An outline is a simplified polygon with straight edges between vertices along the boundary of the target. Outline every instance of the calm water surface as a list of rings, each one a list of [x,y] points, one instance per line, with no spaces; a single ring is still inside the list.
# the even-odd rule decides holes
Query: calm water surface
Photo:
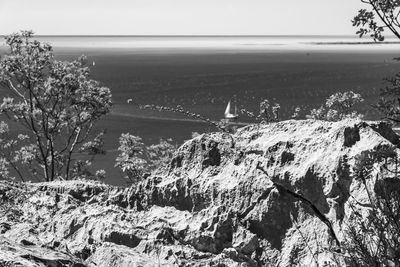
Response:
[[[399,56],[399,44],[394,40],[389,39],[387,44],[370,44],[368,40],[361,40],[354,37],[338,36],[328,37],[324,36],[216,37],[38,37],[39,40],[53,44],[57,59],[70,60],[83,54],[87,56],[92,72],[92,77],[110,88],[112,92],[114,104],[112,112],[98,124],[98,128],[108,128],[106,146],[109,152],[107,156],[101,158],[99,165],[106,169],[110,177],[107,182],[119,185],[123,182],[119,174],[113,167],[119,134],[128,132],[142,136],[147,144],[157,142],[161,138],[172,138],[179,144],[190,138],[192,132],[214,131],[212,127],[175,114],[144,111],[126,102],[129,97],[142,104],[156,104],[170,106],[180,105],[187,109],[204,115],[214,120],[221,119],[227,102],[235,97],[240,107],[256,111],[259,103],[265,97],[281,104],[281,117],[285,119],[290,117],[295,107],[300,106],[305,111],[319,106],[325,98],[337,91],[353,90],[362,94],[367,101],[358,108],[372,120],[380,117],[368,107],[375,100],[383,84],[383,79],[400,71],[400,64],[392,59]],[[240,121],[250,123],[250,119],[242,117]]]

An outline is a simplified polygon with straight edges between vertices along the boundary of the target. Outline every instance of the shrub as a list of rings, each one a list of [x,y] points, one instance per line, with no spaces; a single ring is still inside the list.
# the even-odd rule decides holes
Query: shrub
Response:
[[[299,119],[300,117],[301,108],[298,106],[297,106],[294,111],[291,117],[293,119]]]
[[[118,151],[120,152],[116,160],[115,166],[121,169],[125,176],[125,178],[129,179],[131,182],[135,182],[139,181],[143,174],[146,169],[147,162],[144,158],[145,150],[145,146],[140,137],[136,136],[127,133],[121,135],[119,139],[119,144]]]
[[[119,141],[119,146],[118,151],[120,152],[116,160],[115,168],[116,167],[120,168],[124,175],[131,183],[135,183],[139,181],[147,174],[159,167],[167,163],[172,157],[176,149],[176,146],[172,144],[172,140],[165,140],[161,139],[159,143],[148,146],[145,146],[140,137],[127,133],[120,136]]]
[[[250,111],[244,108],[241,109],[240,112],[245,115],[251,118],[254,118],[257,122],[262,123],[266,123],[275,122],[279,121],[280,104],[276,103],[271,103],[271,101],[267,99],[263,99],[259,104],[259,110],[255,112]]]
[[[378,102],[374,107],[383,114],[385,119],[389,120],[396,123],[400,122],[400,74],[398,73],[395,77],[389,78],[387,80],[389,84],[386,88],[382,89],[380,94],[380,98]]]
[[[325,104],[318,109],[312,109],[306,117],[310,119],[326,120],[331,121],[338,121],[347,118],[362,118],[362,115],[358,113],[355,109],[356,105],[364,101],[360,94],[355,93],[351,91],[347,91],[343,93],[339,92],[334,94],[327,98]]]
[[[260,116],[261,122],[266,122],[279,121],[279,117],[280,105],[277,103],[271,104],[269,100],[268,99],[264,99],[260,104]]]
[[[381,148],[375,151],[367,151],[356,158],[356,163],[353,172],[354,178],[362,182],[368,199],[366,203],[360,203],[356,200],[349,205],[353,212],[349,219],[345,232],[345,239],[343,243],[342,253],[349,266],[400,266],[400,185],[397,168],[398,162],[398,157],[394,149],[388,148]],[[377,163],[381,164],[380,170],[375,170]],[[387,166],[394,166],[393,171]]]
[[[29,165],[30,170],[41,174],[47,182],[59,177],[71,179],[72,166],[80,164],[75,161],[74,155],[79,152],[82,145],[89,140],[96,121],[109,112],[112,103],[110,90],[90,78],[89,68],[85,66],[85,58],[83,57],[71,62],[55,60],[52,48],[49,44],[44,44],[32,39],[32,31],[23,31],[6,37],[6,43],[10,49],[9,54],[3,56],[0,60],[0,86],[7,89],[11,96],[4,98],[0,108],[0,112],[24,127],[27,131],[25,140],[11,141],[10,149],[18,145],[17,152],[7,152],[13,158],[3,156],[2,161],[10,165]],[[7,141],[3,140],[3,145],[8,146]]]
[[[174,153],[177,148],[175,144],[174,146],[171,139],[167,140],[161,139],[159,143],[157,144],[153,144],[147,147],[147,151],[149,167],[150,170],[156,169],[157,167],[162,166],[168,163],[171,158],[172,158]]]

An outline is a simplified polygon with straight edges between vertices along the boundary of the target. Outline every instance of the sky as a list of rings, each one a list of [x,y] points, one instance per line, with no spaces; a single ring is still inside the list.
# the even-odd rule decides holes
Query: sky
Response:
[[[31,29],[38,35],[351,35],[355,33],[350,21],[363,5],[360,0],[0,0],[0,34],[4,35],[24,29]]]

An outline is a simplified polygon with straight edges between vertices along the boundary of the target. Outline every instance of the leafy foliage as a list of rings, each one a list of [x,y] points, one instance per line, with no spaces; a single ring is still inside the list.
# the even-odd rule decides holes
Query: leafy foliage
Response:
[[[343,244],[343,254],[349,266],[400,266],[400,186],[397,168],[398,162],[398,156],[394,149],[389,147],[382,147],[372,151],[367,151],[356,158],[356,164],[353,172],[354,178],[363,182],[365,190],[368,195],[368,203],[364,203],[360,206],[359,202],[355,201],[350,207],[353,211],[345,230],[346,238]],[[380,164],[381,168],[375,171],[376,164]],[[387,166],[395,166],[395,170],[390,170]]]
[[[19,134],[16,138],[11,137],[8,124],[1,120],[0,125],[0,179],[14,179],[15,177],[11,174],[10,169],[12,169],[18,176],[21,180],[25,180],[22,173],[24,169],[28,170],[32,176],[37,178],[38,171],[35,165],[32,164],[32,162],[35,158],[36,151],[34,146],[28,142],[29,136],[23,134]]]
[[[389,85],[385,88],[381,90],[380,99],[374,107],[384,115],[385,119],[395,122],[400,122],[400,74],[397,74],[395,77],[387,79]]]
[[[299,119],[301,110],[302,109],[298,106],[297,106],[294,111],[294,112],[291,117],[293,119]]]
[[[172,158],[174,153],[177,148],[176,146],[172,144],[172,140],[170,139],[167,140],[161,139],[159,143],[157,144],[153,144],[147,147],[148,160],[149,164],[149,168],[150,170],[155,169],[160,166],[162,166],[168,163],[171,158]]]
[[[172,140],[165,140],[161,139],[159,143],[148,146],[145,146],[140,137],[127,133],[121,135],[119,139],[119,146],[118,151],[120,152],[116,160],[115,166],[121,169],[125,176],[130,182],[135,183],[139,181],[148,173],[157,168],[167,163],[172,157],[176,149],[176,146],[172,144]]]
[[[307,118],[312,119],[324,120],[333,121],[338,121],[347,118],[362,118],[362,115],[358,113],[354,110],[356,105],[364,101],[360,94],[355,93],[351,91],[348,91],[343,93],[339,92],[334,94],[327,98],[325,104],[320,107],[321,108],[311,110],[309,115],[306,116]]]
[[[280,104],[277,103],[271,104],[269,100],[268,99],[264,99],[260,104],[260,114],[261,122],[268,122],[275,121],[279,121],[279,118]]]
[[[364,9],[359,10],[357,15],[353,18],[352,22],[354,26],[358,28],[357,34],[361,37],[368,34],[376,41],[384,41],[383,33],[385,29],[389,29],[397,38],[400,38],[400,24],[399,20],[400,10],[400,0],[360,0],[369,6],[369,10]],[[378,24],[377,18],[383,24]]]
[[[119,167],[128,179],[133,182],[137,182],[142,176],[146,168],[146,160],[143,159],[144,155],[145,146],[140,137],[136,136],[127,133],[121,135],[119,139],[119,145],[118,150],[120,153],[116,159],[115,167]]]
[[[383,41],[384,39],[382,34],[385,29],[389,29],[396,37],[400,39],[400,23],[399,19],[400,11],[400,0],[360,0],[369,6],[370,10],[361,9],[352,21],[354,26],[359,28],[357,34],[361,37],[366,34],[369,34],[376,41]],[[383,89],[380,95],[380,99],[375,106],[381,113],[383,113],[386,119],[396,122],[400,122],[400,92],[399,88],[400,80],[400,76],[398,73],[394,78],[387,79],[390,85]],[[377,20],[379,20],[383,25],[378,26]],[[394,59],[399,60],[399,57]]]
[[[6,43],[10,49],[10,53],[2,57],[0,61],[0,77],[1,87],[8,89],[10,96],[4,98],[0,108],[0,112],[27,129],[27,138],[23,139],[28,143],[20,153],[19,160],[14,164],[25,164],[24,159],[30,162],[32,168],[43,176],[48,181],[61,177],[67,179],[71,179],[71,168],[75,161],[73,156],[90,137],[95,122],[110,111],[111,103],[111,94],[109,89],[100,85],[97,81],[91,80],[89,68],[85,66],[85,58],[83,57],[71,62],[54,60],[52,47],[48,44],[43,44],[36,40],[31,40],[33,32],[23,31],[6,37]],[[11,164],[10,160],[2,160]]]
[[[257,122],[262,123],[276,122],[279,121],[280,104],[276,103],[272,103],[269,99],[263,99],[259,104],[259,108],[258,112],[253,112],[243,108],[239,111],[243,114],[251,118],[254,118]]]

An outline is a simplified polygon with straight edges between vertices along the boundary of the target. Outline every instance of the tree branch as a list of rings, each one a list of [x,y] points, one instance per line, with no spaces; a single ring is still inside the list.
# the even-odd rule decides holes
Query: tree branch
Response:
[[[277,182],[271,180],[271,181],[278,190],[281,191],[285,192],[297,199],[298,199],[309,206],[314,212],[317,217],[328,227],[330,234],[334,240],[337,246],[340,247],[340,243],[333,228],[332,224],[329,219],[325,217],[325,216],[312,202],[301,195],[290,190],[283,185]],[[261,167],[260,163],[258,163],[256,169],[262,171],[266,176],[270,176],[268,174],[263,167]]]

